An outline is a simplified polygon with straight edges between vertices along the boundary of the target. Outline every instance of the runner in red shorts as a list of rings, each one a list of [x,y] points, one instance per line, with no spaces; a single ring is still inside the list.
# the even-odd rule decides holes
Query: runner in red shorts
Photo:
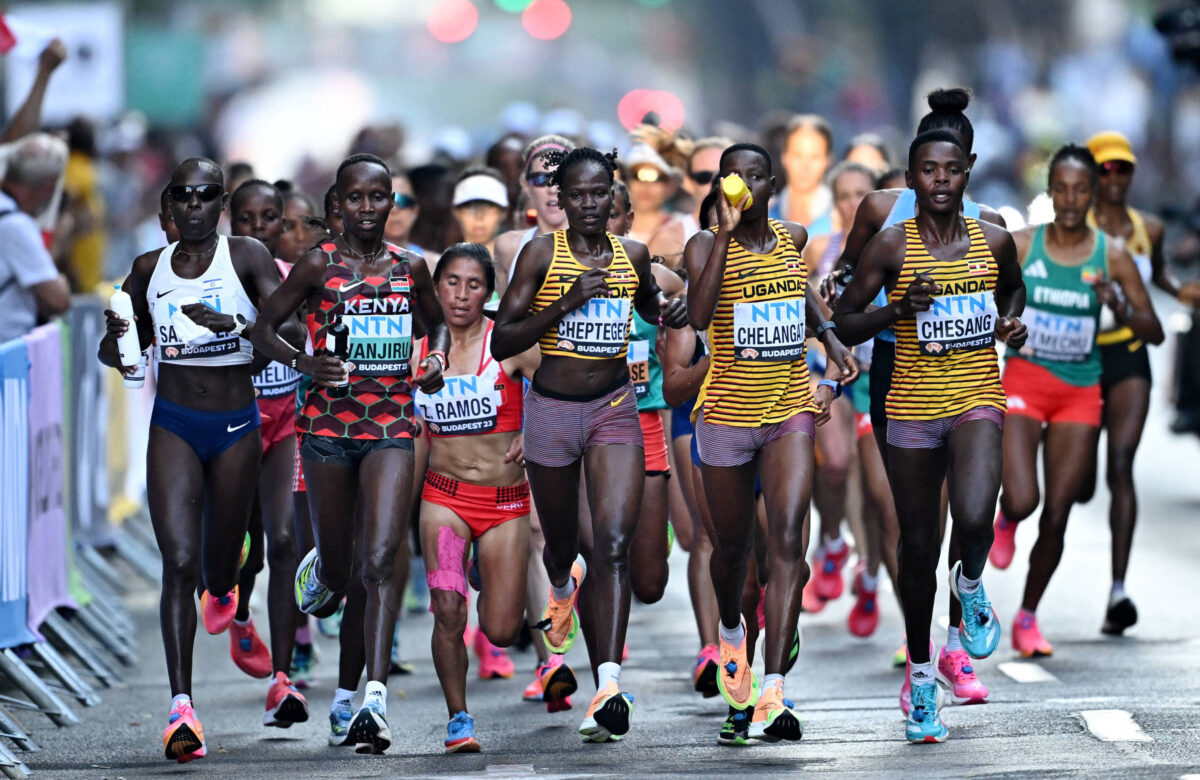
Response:
[[[1053,647],[1040,633],[1035,612],[1062,555],[1069,511],[1085,492],[1095,468],[1101,418],[1101,357],[1096,338],[1104,305],[1111,307],[1119,324],[1130,328],[1137,338],[1152,343],[1162,342],[1163,334],[1133,260],[1125,249],[1085,221],[1098,181],[1098,167],[1089,149],[1069,144],[1056,152],[1049,165],[1049,191],[1056,214],[1052,224],[1028,227],[1014,233],[1028,296],[1024,317],[1030,336],[1019,353],[1010,350],[1002,381],[1009,411],[1003,434],[1004,462],[1001,507],[989,560],[998,568],[1007,568],[1013,558],[1016,524],[1029,516],[1042,504],[1038,538],[1031,552],[1022,605],[1013,623],[1012,644],[1025,657],[1052,655]],[[1045,497],[1040,497],[1036,469],[1038,447],[1044,443]]]
[[[536,346],[502,362],[490,354],[494,323],[483,316],[483,307],[495,289],[495,266],[485,246],[461,242],[446,250],[432,276],[450,334],[449,364],[443,388],[433,395],[418,391],[413,399],[429,437],[429,463],[425,476],[420,515],[421,544],[435,620],[431,643],[435,667],[445,695],[449,716],[445,752],[478,752],[480,748],[466,702],[468,656],[463,640],[468,614],[466,561],[468,550],[475,544],[470,576],[472,586],[480,590],[478,603],[479,629],[493,644],[506,648],[516,639],[524,619],[530,512],[529,487],[525,476],[521,432],[523,404],[522,377],[531,377],[541,361]],[[557,688],[574,687],[573,675],[566,666],[558,666],[548,674]],[[423,338],[417,345],[417,359],[423,359],[429,347]]]

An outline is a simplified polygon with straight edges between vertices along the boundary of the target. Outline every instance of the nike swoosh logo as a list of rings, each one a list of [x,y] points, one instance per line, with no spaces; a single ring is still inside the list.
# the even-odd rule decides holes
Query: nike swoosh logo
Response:
[[[227,432],[231,433],[239,430],[245,427],[250,423],[248,421],[238,426],[231,426],[227,423]]]
[[[353,288],[364,283],[365,280],[358,280],[348,284],[344,282],[338,290],[342,292]]]
[[[758,273],[762,270],[760,267],[753,267],[742,270],[737,277],[739,281],[748,277],[754,275]]]
[[[628,391],[616,400],[610,402],[610,406],[615,407],[628,396]]]
[[[174,289],[163,292],[158,292],[156,295],[156,299],[160,299],[166,295],[168,295],[175,291]]]

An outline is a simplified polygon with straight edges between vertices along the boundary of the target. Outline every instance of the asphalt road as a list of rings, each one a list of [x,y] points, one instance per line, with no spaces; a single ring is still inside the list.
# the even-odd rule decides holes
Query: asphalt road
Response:
[[[993,695],[987,705],[949,708],[943,713],[952,737],[943,745],[907,745],[896,700],[903,674],[889,665],[902,631],[894,600],[885,595],[880,629],[868,640],[855,639],[845,630],[849,594],[802,622],[805,648],[786,686],[806,724],[803,742],[734,749],[714,742],[724,711],[719,699],[704,700],[690,689],[690,670],[698,647],[686,590],[684,553],[675,551],[668,594],[658,605],[634,607],[623,683],[637,698],[633,730],[620,745],[582,745],[576,732],[591,686],[576,696],[576,710],[552,715],[520,698],[535,661],[532,652],[514,655],[519,673],[512,680],[470,681],[468,694],[483,754],[443,756],[446,714],[427,649],[432,616],[406,617],[403,644],[418,674],[390,680],[389,719],[395,743],[386,757],[362,756],[326,745],[326,710],[335,681],[336,641],[322,638],[321,681],[308,693],[314,718],[285,732],[260,726],[267,684],[239,673],[229,657],[227,637],[198,636],[194,695],[207,737],[208,758],[181,767],[162,758],[161,735],[169,700],[157,623],[156,594],[147,589],[129,601],[139,628],[140,665],[95,708],[79,708],[84,724],[58,730],[39,716],[24,717],[44,751],[23,756],[39,778],[182,777],[539,777],[780,775],[826,770],[852,776],[1200,776],[1200,570],[1200,479],[1200,441],[1167,434],[1165,407],[1158,396],[1137,466],[1142,512],[1127,589],[1141,611],[1141,621],[1121,640],[1099,635],[1108,585],[1107,492],[1073,514],[1063,561],[1039,613],[1043,633],[1056,645],[1055,657],[1034,662],[1017,659],[1007,637],[1037,526],[1030,522],[1018,532],[1018,557],[1008,572],[987,571],[985,582],[1006,628],[1000,651],[976,668]],[[567,657],[578,670],[587,663],[581,645]],[[940,578],[939,614],[945,615],[946,589]]]

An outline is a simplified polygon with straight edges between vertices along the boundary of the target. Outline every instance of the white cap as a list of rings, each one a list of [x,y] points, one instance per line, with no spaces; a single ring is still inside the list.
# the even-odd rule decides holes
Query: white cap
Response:
[[[631,170],[641,166],[650,166],[669,176],[675,176],[677,172],[657,151],[647,144],[643,143],[636,143],[631,147],[629,155],[623,161],[627,167]]]
[[[508,208],[509,203],[506,188],[503,183],[492,176],[480,174],[467,177],[457,184],[454,192],[453,203],[455,207],[474,201],[483,201],[491,203],[503,208]]]

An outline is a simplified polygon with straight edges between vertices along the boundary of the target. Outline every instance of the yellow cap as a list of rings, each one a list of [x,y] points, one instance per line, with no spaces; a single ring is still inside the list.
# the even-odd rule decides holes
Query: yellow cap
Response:
[[[1101,164],[1116,160],[1125,161],[1136,165],[1137,159],[1132,151],[1130,143],[1124,135],[1116,131],[1103,131],[1092,136],[1087,142],[1087,146],[1094,156],[1097,163]]]

